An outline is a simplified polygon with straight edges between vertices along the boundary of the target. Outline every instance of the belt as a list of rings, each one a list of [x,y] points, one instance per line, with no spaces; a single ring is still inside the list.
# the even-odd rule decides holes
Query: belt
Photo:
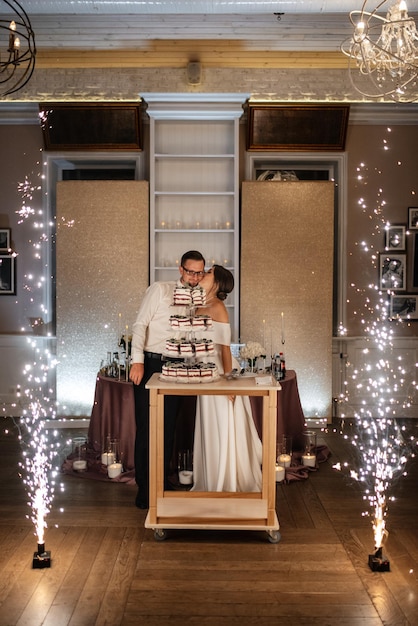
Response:
[[[144,351],[144,354],[145,358],[150,359],[156,359],[161,360],[162,358],[162,354],[158,353],[148,352]]]
[[[184,358],[180,357],[166,357],[159,353],[156,353],[144,351],[144,356],[145,358],[150,360],[152,359],[161,361],[182,362],[184,361]]]

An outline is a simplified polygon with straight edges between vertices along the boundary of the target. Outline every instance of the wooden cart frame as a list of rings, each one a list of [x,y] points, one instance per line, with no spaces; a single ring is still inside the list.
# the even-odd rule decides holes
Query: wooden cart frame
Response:
[[[149,510],[144,527],[153,529],[155,539],[159,540],[166,539],[166,529],[234,529],[266,531],[270,543],[280,542],[279,524],[275,508],[276,493],[275,471],[276,445],[277,394],[281,386],[272,379],[271,384],[257,385],[254,378],[244,378],[229,380],[222,378],[211,383],[195,384],[180,384],[162,381],[159,373],[152,375],[146,386],[150,391],[150,475]],[[199,395],[235,395],[262,396],[263,413],[262,422],[263,441],[262,464],[262,492],[233,492],[164,491],[164,395],[194,396]]]

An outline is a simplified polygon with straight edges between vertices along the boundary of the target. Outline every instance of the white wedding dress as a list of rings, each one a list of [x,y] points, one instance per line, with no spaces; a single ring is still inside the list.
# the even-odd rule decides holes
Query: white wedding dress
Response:
[[[236,396],[233,403],[226,395],[197,396],[196,420],[194,440],[193,467],[194,491],[256,492],[261,491],[262,481],[261,463],[262,459],[262,445],[253,420],[250,401],[247,396]],[[209,358],[219,367],[219,372],[223,373],[220,345],[230,345],[231,334],[230,325],[226,323],[213,322],[214,340],[216,355]],[[232,367],[240,367],[235,360]]]

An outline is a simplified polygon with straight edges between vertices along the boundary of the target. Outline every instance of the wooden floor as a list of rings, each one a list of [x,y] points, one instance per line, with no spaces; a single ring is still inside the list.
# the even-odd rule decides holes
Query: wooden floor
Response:
[[[280,625],[363,626],[418,624],[418,459],[410,458],[407,468],[409,474],[396,482],[387,522],[389,533],[385,549],[391,568],[390,572],[372,572],[368,565],[368,555],[375,550],[370,519],[361,516],[365,506],[361,488],[331,466],[349,459],[352,447],[339,432],[321,433],[320,439],[332,452],[331,458],[306,480],[277,486],[277,507],[282,538],[278,544],[271,544],[264,533],[245,531],[173,530],[165,541],[156,541],[152,530],[144,528],[145,512],[134,507],[135,487],[63,475],[58,476],[53,508],[49,516],[45,541],[52,558],[51,568],[32,569],[32,559],[37,547],[23,485],[17,474],[17,461],[21,458],[16,429],[10,421],[2,417],[0,451],[0,626],[53,626],[163,626],[167,625],[266,626]],[[418,422],[409,422],[409,429],[417,436]]]

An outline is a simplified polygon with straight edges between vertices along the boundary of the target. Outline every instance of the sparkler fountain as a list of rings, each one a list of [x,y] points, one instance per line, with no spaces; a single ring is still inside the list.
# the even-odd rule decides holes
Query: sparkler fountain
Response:
[[[45,549],[45,531],[47,527],[46,518],[49,513],[54,494],[54,476],[53,459],[57,456],[59,444],[55,445],[48,436],[46,421],[56,417],[54,394],[51,384],[51,373],[56,364],[55,358],[45,347],[44,337],[29,338],[33,352],[33,361],[25,366],[24,371],[26,382],[23,393],[25,400],[25,409],[20,421],[19,438],[23,452],[23,460],[19,463],[23,481],[28,494],[31,513],[28,517],[33,522],[37,539],[37,550],[33,555],[33,568],[39,569],[51,567],[51,553]],[[40,267],[40,277],[32,273],[24,276],[23,292],[28,298],[28,307],[33,315],[34,306],[39,306],[42,316],[49,314],[45,305],[46,270],[48,266],[46,248],[49,243],[51,225],[44,223],[42,210],[35,210],[32,206],[33,194],[42,188],[33,184],[28,178],[17,186],[23,203],[17,212],[20,224],[29,219],[38,236],[31,239],[34,253],[33,269]]]
[[[371,284],[365,289],[359,289],[353,284],[353,288],[364,296],[364,307],[360,314],[365,333],[367,347],[363,350],[364,360],[357,368],[347,362],[354,390],[359,390],[368,399],[362,401],[359,409],[354,409],[354,423],[356,430],[352,443],[357,452],[356,464],[359,469],[350,471],[351,477],[365,485],[364,499],[368,502],[373,512],[372,524],[374,536],[375,552],[369,555],[369,566],[374,571],[390,571],[390,563],[383,555],[383,546],[387,536],[386,519],[388,508],[388,492],[394,480],[404,472],[412,441],[408,442],[404,435],[404,428],[399,425],[397,418],[402,417],[402,410],[408,404],[405,399],[406,373],[401,357],[395,356],[393,342],[394,329],[402,325],[402,320],[390,320],[389,299],[397,285]],[[385,202],[382,198],[383,190],[379,188],[377,194],[377,204],[369,216],[374,226],[372,236],[377,234],[383,238],[383,234],[388,225],[383,214]],[[360,245],[371,262],[373,272],[377,277],[379,256],[374,250],[374,246],[363,241]],[[359,185],[365,182],[365,163],[357,168]],[[359,204],[364,212],[368,211],[365,199],[360,197]],[[349,401],[349,393],[342,394],[343,403]],[[341,335],[345,334],[345,329],[341,326]],[[341,469],[340,464],[336,464],[335,469]],[[364,514],[370,515],[370,510]]]

